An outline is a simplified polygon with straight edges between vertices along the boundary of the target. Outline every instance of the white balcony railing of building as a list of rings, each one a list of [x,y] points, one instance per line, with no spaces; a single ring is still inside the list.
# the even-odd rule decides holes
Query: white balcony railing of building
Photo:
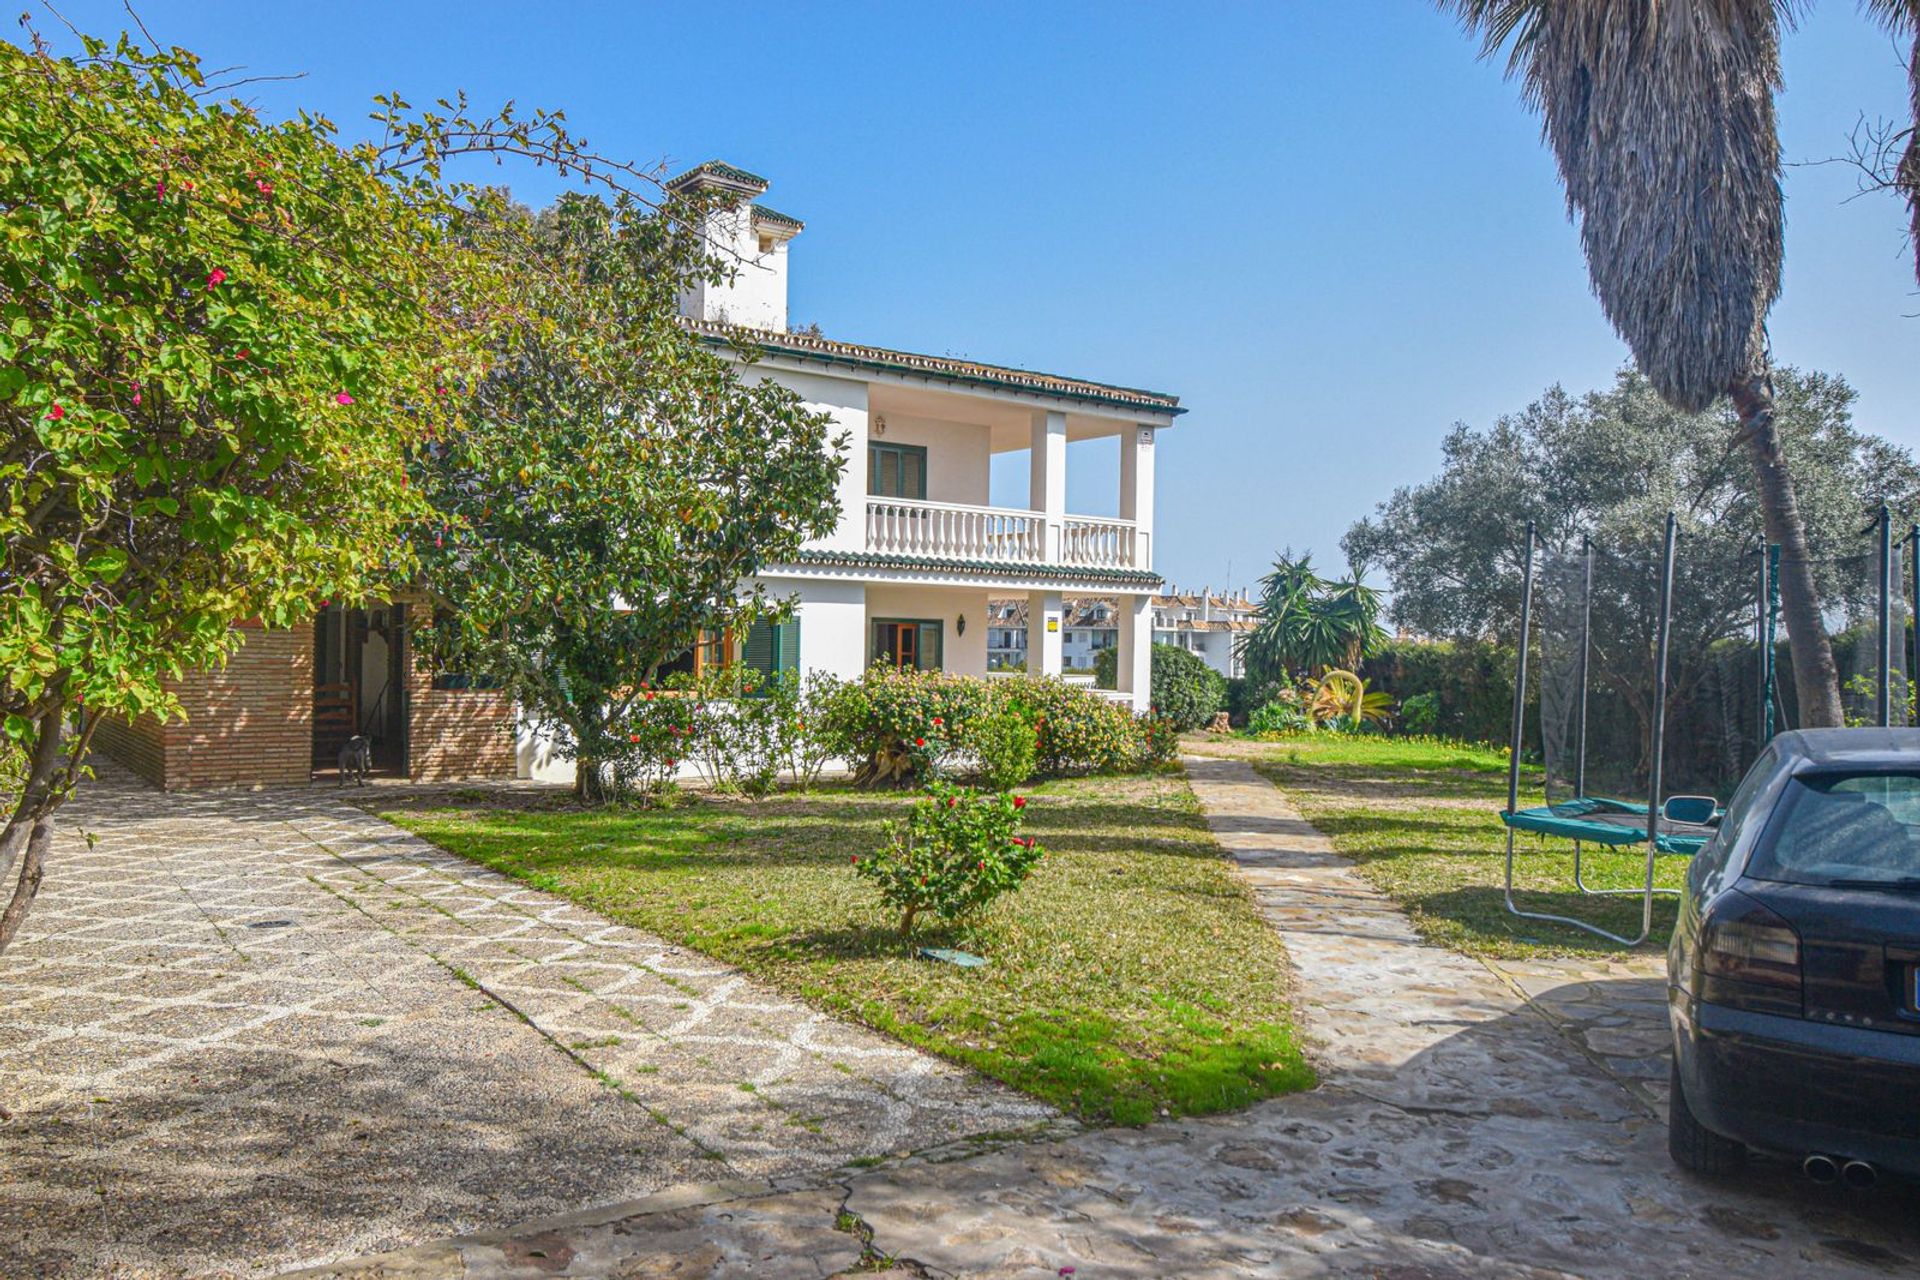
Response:
[[[867,543],[869,550],[888,553],[1011,562],[1041,562],[1044,550],[1044,518],[1037,512],[887,498],[870,498],[867,510]]]
[[[1131,521],[1072,515],[1058,519],[1051,530],[1043,512],[871,496],[866,507],[866,544],[871,552],[1028,564],[1055,562],[1076,567],[1149,569],[1147,541]]]

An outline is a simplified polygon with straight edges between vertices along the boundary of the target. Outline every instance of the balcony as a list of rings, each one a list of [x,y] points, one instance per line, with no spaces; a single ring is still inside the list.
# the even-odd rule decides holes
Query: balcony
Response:
[[[1050,521],[1042,512],[884,497],[868,497],[866,508],[866,547],[872,552],[1013,564],[1055,564],[1080,568],[1149,569],[1148,537],[1131,521],[1104,517],[1064,516]]]

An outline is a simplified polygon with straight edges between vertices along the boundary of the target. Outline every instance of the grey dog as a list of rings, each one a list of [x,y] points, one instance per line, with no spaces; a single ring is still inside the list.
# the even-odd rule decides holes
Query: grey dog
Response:
[[[366,785],[371,766],[371,742],[365,735],[353,735],[340,748],[338,759],[340,786],[345,786],[350,774],[358,785]]]

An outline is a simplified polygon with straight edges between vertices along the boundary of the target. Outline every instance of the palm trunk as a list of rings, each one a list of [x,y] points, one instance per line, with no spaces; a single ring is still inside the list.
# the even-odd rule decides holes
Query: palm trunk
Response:
[[[1770,375],[1763,369],[1738,380],[1730,390],[1755,472],[1757,492],[1769,541],[1781,546],[1781,603],[1794,673],[1801,728],[1841,727],[1844,723],[1838,676],[1815,585],[1811,557],[1792,479],[1784,460],[1774,420],[1774,401]]]
[[[1897,189],[1905,196],[1909,211],[1911,236],[1914,250],[1916,279],[1920,281],[1920,7],[1916,7],[1914,19],[1915,33],[1909,61],[1911,116],[1906,146],[1895,173]]]

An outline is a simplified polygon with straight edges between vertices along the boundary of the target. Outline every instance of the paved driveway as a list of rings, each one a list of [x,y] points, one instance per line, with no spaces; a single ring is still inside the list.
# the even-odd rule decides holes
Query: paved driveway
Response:
[[[166,796],[104,762],[101,779],[68,808],[40,901],[20,941],[0,961],[0,1096],[16,1117],[0,1128],[0,1277],[257,1274],[717,1179],[775,1180],[831,1169],[859,1156],[935,1147],[971,1134],[1059,1123],[1047,1108],[903,1046],[796,1004],[723,967],[447,855],[321,790]]]
[[[1783,1165],[1762,1164],[1740,1179],[1711,1183],[1679,1174],[1664,1153],[1660,1004],[1657,960],[1493,967],[1420,941],[1396,906],[1379,895],[1244,761],[1194,760],[1188,767],[1210,822],[1286,942],[1298,969],[1301,1015],[1323,1073],[1321,1088],[1213,1119],[1074,1134],[961,1159],[924,1155],[786,1191],[774,1186],[687,1188],[680,1195],[330,1270],[345,1276],[829,1276],[860,1261],[859,1239],[870,1232],[867,1261],[893,1254],[926,1274],[989,1280],[1130,1277],[1347,1277],[1401,1280],[1699,1277],[1869,1277],[1920,1273],[1920,1199],[1911,1188],[1885,1187],[1865,1195],[1812,1187]],[[830,1212],[861,1224],[854,1237],[830,1229]]]

